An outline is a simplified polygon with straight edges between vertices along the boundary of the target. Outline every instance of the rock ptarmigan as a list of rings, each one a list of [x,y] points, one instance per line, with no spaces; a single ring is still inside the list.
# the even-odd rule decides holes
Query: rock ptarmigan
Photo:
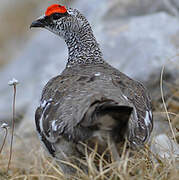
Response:
[[[62,169],[66,173],[72,173],[76,170],[59,161],[64,160],[74,162],[71,157],[80,157],[82,156],[77,147],[80,142],[85,142],[95,137],[103,144],[107,144],[108,139],[110,139],[112,152],[114,158],[118,159],[117,144],[127,139],[131,148],[143,147],[148,140],[150,136],[153,126],[151,102],[149,95],[142,84],[130,78],[118,70],[107,63],[103,58],[99,45],[94,36],[90,25],[86,18],[76,9],[67,8],[58,4],[54,4],[47,8],[45,15],[40,17],[31,24],[31,27],[39,28],[44,28],[56,34],[65,40],[68,48],[68,59],[65,70],[59,75],[51,79],[43,89],[40,106],[36,110],[35,118],[36,128],[41,140],[50,154],[58,161]]]

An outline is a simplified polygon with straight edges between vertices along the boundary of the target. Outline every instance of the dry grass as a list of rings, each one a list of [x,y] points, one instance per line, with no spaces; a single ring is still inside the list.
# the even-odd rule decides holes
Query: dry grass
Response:
[[[125,145],[121,157],[121,161],[117,163],[110,159],[107,162],[104,158],[105,153],[109,153],[108,149],[101,155],[97,154],[97,149],[94,149],[90,154],[86,155],[86,161],[82,161],[88,166],[88,174],[83,173],[79,168],[77,174],[69,179],[82,180],[121,180],[126,179],[141,180],[145,179],[172,180],[178,179],[179,171],[179,162],[175,158],[167,159],[162,159],[156,155],[152,154],[148,148],[142,149],[137,152],[129,152],[129,150],[125,150]],[[13,156],[11,164],[9,173],[7,175],[7,168],[9,153],[9,146],[7,142],[3,151],[0,155],[0,179],[4,180],[8,179],[13,180],[62,180],[67,179],[55,162],[43,152],[42,148],[35,136],[27,142],[15,136],[15,144],[19,144],[16,146],[14,146],[13,152]],[[172,95],[168,97],[165,103],[167,109],[170,109],[169,116],[172,126],[178,127],[179,123],[178,120],[179,114],[172,107],[172,101],[176,101],[177,95],[179,91],[179,88],[173,88],[176,90]],[[175,135],[177,140],[178,140],[179,135],[177,131],[175,131]],[[71,165],[74,167],[76,165]]]
[[[173,180],[177,178],[179,172],[177,168],[177,162],[173,159],[169,160],[165,159],[161,159],[157,157],[154,157],[146,148],[137,152],[133,152],[133,156],[129,155],[129,151],[124,151],[121,157],[121,161],[117,163],[112,161],[108,162],[104,159],[104,155],[99,156],[95,150],[88,155],[87,159],[84,163],[88,166],[89,173],[87,174],[83,173],[79,168],[77,174],[69,179],[88,180],[102,180],[135,179],[137,180],[142,179],[159,179],[166,180],[170,179]],[[34,145],[32,148],[27,151],[27,149],[14,149],[13,157],[9,172],[7,175],[8,151],[7,145],[3,153],[0,157],[0,179],[3,180],[7,179],[14,180],[34,180],[63,179],[61,180],[67,179],[63,174],[57,165],[53,162],[51,158],[44,156],[43,150],[39,148],[39,145],[36,141],[32,140]],[[94,162],[98,162],[98,168],[96,168]]]

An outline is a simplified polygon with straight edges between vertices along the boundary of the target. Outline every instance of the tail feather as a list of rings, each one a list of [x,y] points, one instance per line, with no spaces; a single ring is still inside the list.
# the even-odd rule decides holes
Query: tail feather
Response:
[[[125,138],[124,137],[126,133],[128,128],[128,124],[133,108],[129,106],[124,105],[120,105],[117,103],[111,100],[107,100],[109,101],[101,102],[98,101],[92,104],[86,113],[84,119],[85,119],[82,123],[82,125],[87,127],[91,126],[94,129],[105,131],[109,131],[111,135],[114,139],[116,141],[120,141]]]

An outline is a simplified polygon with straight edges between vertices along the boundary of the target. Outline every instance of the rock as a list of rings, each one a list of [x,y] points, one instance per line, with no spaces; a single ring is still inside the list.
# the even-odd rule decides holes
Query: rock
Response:
[[[173,158],[179,158],[179,146],[175,141],[170,138],[165,134],[161,134],[155,137],[151,146],[151,151],[157,156],[164,159],[167,158],[169,160],[173,160]]]
[[[105,22],[101,25],[101,29],[97,32],[97,36],[102,46],[103,50],[106,60],[111,59],[110,63],[116,66],[117,68],[126,73],[130,76],[144,82],[147,82],[152,74],[159,74],[163,65],[166,65],[166,70],[171,72],[175,69],[176,65],[175,63],[179,61],[177,57],[175,59],[171,59],[172,57],[177,56],[178,51],[178,47],[172,40],[175,35],[179,32],[179,23],[177,19],[165,13],[159,13],[140,17],[135,17],[123,23],[117,22]],[[141,68],[137,68],[138,65]]]
[[[112,1],[108,1],[108,9],[105,18],[114,19],[124,17],[122,18],[127,18],[135,16],[141,16],[158,12],[166,12],[172,15],[177,16],[179,15],[179,10],[178,12],[179,4],[177,0],[135,0],[114,0]]]
[[[151,135],[149,143],[150,145],[150,150],[154,156],[151,156],[155,158],[157,158],[155,157],[162,159],[172,160],[179,158],[179,144],[173,140],[173,135],[170,128],[166,113],[156,112],[154,112],[153,115],[154,118],[153,131]],[[174,127],[173,126],[173,130],[176,135],[176,131]],[[157,160],[156,162],[158,162]]]

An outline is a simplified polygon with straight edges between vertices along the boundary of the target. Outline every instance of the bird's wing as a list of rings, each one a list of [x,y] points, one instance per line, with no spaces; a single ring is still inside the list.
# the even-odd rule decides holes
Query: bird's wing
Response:
[[[39,132],[40,136],[44,135],[49,142],[54,142],[58,140],[61,136],[65,137],[69,140],[74,139],[72,140],[77,141],[80,139],[85,139],[90,136],[91,132],[88,128],[85,129],[79,125],[83,118],[85,113],[93,102],[100,100],[101,96],[98,94],[94,94],[87,90],[82,88],[91,77],[78,75],[72,76],[74,75],[67,75],[63,76],[58,76],[50,80],[44,88],[42,94],[41,102],[39,106],[36,111],[35,118],[37,131]]]
[[[72,139],[76,141],[86,139],[92,135],[95,126],[99,125],[101,122],[97,121],[99,118],[93,118],[95,113],[100,110],[101,112],[110,111],[112,116],[116,116],[112,112],[115,108],[120,106],[120,112],[124,112],[128,109],[130,113],[132,108],[125,108],[131,105],[122,97],[117,88],[110,87],[113,83],[109,84],[108,77],[106,81],[106,75],[99,77],[91,74],[85,75],[78,75],[73,76],[58,76],[49,81],[45,87],[42,94],[41,104],[36,111],[36,124],[38,132],[42,132],[47,138],[50,142],[56,141],[61,136],[65,137],[69,140]],[[104,128],[108,123],[102,125]],[[127,112],[128,116],[131,114]]]
[[[133,104],[134,109],[133,114],[129,123],[129,126],[128,139],[134,146],[137,145],[142,145],[147,141],[150,136],[151,132],[153,128],[153,119],[152,114],[151,99],[147,91],[144,86],[140,83],[131,79],[124,74],[122,73],[119,74],[117,73],[115,74],[114,74],[112,79],[114,86],[119,87],[126,99]]]
[[[45,86],[43,90],[42,95],[39,106],[36,110],[35,115],[35,120],[37,132],[40,134],[40,137],[44,136],[48,141],[53,142],[51,141],[56,141],[55,133],[51,133],[54,128],[54,132],[56,132],[55,129],[58,126],[62,126],[60,127],[62,128],[57,130],[63,132],[65,125],[63,125],[63,123],[58,121],[57,112],[62,101],[63,103],[64,98],[68,92],[68,89],[71,83],[72,77],[68,76],[63,76],[59,75],[51,79]]]

